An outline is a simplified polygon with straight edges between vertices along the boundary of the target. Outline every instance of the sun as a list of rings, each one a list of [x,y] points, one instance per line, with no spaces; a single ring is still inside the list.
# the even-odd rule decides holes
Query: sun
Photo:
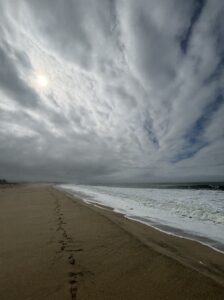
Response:
[[[47,87],[49,83],[48,78],[42,73],[37,73],[36,76],[36,82],[39,88],[43,89],[47,88]]]

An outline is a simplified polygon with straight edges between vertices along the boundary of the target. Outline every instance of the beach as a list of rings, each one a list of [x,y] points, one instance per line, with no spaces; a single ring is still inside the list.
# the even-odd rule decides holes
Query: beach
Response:
[[[27,185],[5,185],[0,188],[0,238],[1,242],[0,253],[0,300],[27,299],[64,299],[156,299],[224,299],[224,254],[214,250],[197,242],[169,235],[133,220],[129,220],[105,207],[98,207],[84,202],[50,185],[39,184]]]

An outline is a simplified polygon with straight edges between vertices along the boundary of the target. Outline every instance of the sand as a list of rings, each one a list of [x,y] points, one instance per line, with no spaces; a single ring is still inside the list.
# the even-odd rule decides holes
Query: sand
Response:
[[[175,299],[204,299],[224,299],[224,255],[198,243],[168,235],[142,224],[129,220],[107,209],[101,209],[85,203],[47,185],[17,185],[8,187],[0,188],[0,300],[52,299],[56,300],[87,299]]]

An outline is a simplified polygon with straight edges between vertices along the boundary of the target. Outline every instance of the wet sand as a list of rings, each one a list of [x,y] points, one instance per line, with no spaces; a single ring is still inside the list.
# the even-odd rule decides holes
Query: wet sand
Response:
[[[83,299],[179,299],[215,299],[224,299],[224,255],[196,242],[171,236],[137,222],[126,219],[122,216],[111,211],[86,204],[48,185],[14,186],[0,188],[0,300],[52,299],[56,300]]]

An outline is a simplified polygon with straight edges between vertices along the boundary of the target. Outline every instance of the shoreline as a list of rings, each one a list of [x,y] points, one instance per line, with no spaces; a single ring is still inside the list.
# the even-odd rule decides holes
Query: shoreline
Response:
[[[217,282],[224,286],[224,252],[205,243],[201,242],[196,239],[190,238],[184,236],[180,236],[172,233],[170,233],[157,227],[143,221],[137,220],[133,218],[129,217],[121,212],[115,210],[111,207],[92,201],[82,198],[83,195],[80,193],[76,193],[67,191],[62,188],[53,185],[53,188],[66,195],[73,200],[76,201],[78,200],[80,203],[89,207],[92,209],[96,208],[96,211],[99,212],[103,210],[108,213],[112,218],[117,216],[118,218],[128,222],[133,222],[133,224],[142,225],[144,226],[147,232],[147,227],[150,231],[154,231],[165,236],[167,240],[171,240],[168,242],[172,243],[172,240],[180,241],[183,240],[185,244],[190,243],[196,245],[197,248],[206,250],[204,252],[218,253],[216,254],[221,255],[223,264],[223,271],[222,269],[223,274],[221,278],[218,278],[208,273],[207,270],[203,270],[203,266],[207,265],[203,261],[204,257],[199,256],[197,261],[193,261],[189,263],[189,256],[186,260],[180,257],[173,255],[175,253],[165,253],[158,246],[157,250],[171,258],[176,260],[184,265],[193,269],[202,274],[211,278]],[[139,240],[147,246],[151,247],[153,245],[148,243],[144,238]],[[209,269],[209,272],[214,270]],[[215,269],[213,273],[216,273]],[[121,225],[120,221],[118,224]],[[136,237],[139,238],[138,234]],[[133,232],[130,233],[133,234]]]
[[[222,244],[217,244],[217,248],[210,243],[216,243],[216,241],[202,236],[201,237],[195,234],[191,233],[188,232],[178,228],[176,228],[166,225],[147,220],[141,217],[128,215],[128,214],[121,212],[115,208],[105,205],[93,200],[85,199],[85,195],[80,192],[77,192],[64,189],[56,185],[57,186],[52,186],[55,188],[75,198],[78,198],[85,203],[92,205],[97,206],[102,209],[108,209],[114,212],[114,213],[122,215],[124,218],[135,221],[150,227],[161,232],[175,237],[192,241],[196,242],[213,250],[224,255],[224,245]],[[203,240],[201,239],[209,241],[207,242],[201,241]]]
[[[125,300],[140,299],[205,300],[222,300],[224,296],[224,255],[196,242],[171,236],[134,220],[130,220],[109,209],[103,209],[87,203],[70,194],[49,185],[22,185],[0,190],[0,234],[2,238],[2,245],[0,249],[1,272],[0,277],[0,298],[10,300],[41,300],[74,300],[118,299]]]
[[[215,251],[219,253],[224,254],[224,246],[223,245],[219,245],[223,248],[223,250],[220,249],[213,246],[208,243],[201,241],[198,236],[188,233],[182,230],[176,229],[181,233],[179,234],[174,232],[175,230],[175,228],[169,227],[165,225],[161,224],[159,224],[153,225],[152,223],[142,220],[142,221],[136,217],[131,217],[123,215],[128,219],[133,220],[146,225],[166,234],[169,235],[179,238],[184,239],[191,241],[197,242],[198,243]],[[163,227],[172,229],[170,231],[163,229],[160,228],[160,226]],[[203,238],[208,240],[209,241],[214,242],[216,241],[212,240],[202,237]],[[172,231],[173,228],[173,233]],[[182,233],[183,235],[180,234]]]

